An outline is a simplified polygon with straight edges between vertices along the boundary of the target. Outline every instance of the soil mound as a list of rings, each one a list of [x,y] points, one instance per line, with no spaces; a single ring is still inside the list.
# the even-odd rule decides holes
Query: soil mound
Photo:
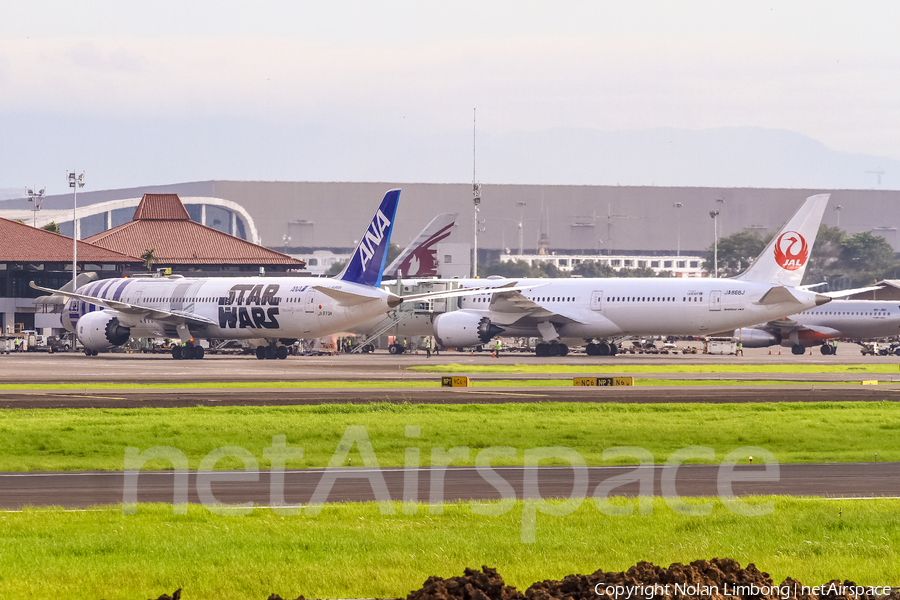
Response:
[[[780,584],[775,584],[769,574],[761,571],[752,563],[743,568],[734,559],[714,558],[695,561],[687,565],[675,563],[666,568],[642,561],[624,572],[606,572],[599,570],[589,575],[572,574],[559,581],[547,580],[532,584],[523,596],[515,587],[507,586],[495,569],[483,566],[481,572],[467,568],[463,576],[450,578],[430,577],[420,589],[409,593],[407,600],[770,600],[900,600],[900,593],[893,591],[887,596],[881,595],[885,590],[878,591],[846,581],[833,580],[827,583],[806,586],[790,577]]]
[[[407,596],[407,600],[525,600],[524,596],[515,587],[507,586],[495,569],[483,566],[481,571],[466,568],[463,576],[446,579],[434,576],[428,578],[421,589],[412,592]]]

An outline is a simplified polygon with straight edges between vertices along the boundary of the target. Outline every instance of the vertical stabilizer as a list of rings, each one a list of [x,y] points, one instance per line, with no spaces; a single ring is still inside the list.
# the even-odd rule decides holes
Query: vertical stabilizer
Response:
[[[399,276],[397,271],[406,277],[438,277],[438,265],[436,244],[445,239],[451,234],[458,213],[445,213],[435,217],[403,251],[385,270],[384,276],[388,278],[395,278]]]
[[[339,275],[338,279],[358,284],[376,287],[380,285],[387,255],[387,250],[390,239],[400,193],[399,189],[388,191],[361,239],[344,271]]]
[[[771,241],[748,269],[735,278],[741,280],[777,284],[794,287],[799,286],[804,275],[809,259],[830,194],[819,194],[808,198],[787,223]]]

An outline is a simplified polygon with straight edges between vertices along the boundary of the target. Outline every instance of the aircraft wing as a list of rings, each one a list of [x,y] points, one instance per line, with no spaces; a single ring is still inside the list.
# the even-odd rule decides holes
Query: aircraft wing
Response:
[[[830,292],[820,292],[821,295],[827,296],[833,299],[845,297],[869,291],[876,291],[884,288],[882,286],[870,286],[868,287],[860,288]]]
[[[786,317],[781,319],[770,321],[764,325],[754,327],[768,331],[781,333],[783,335],[796,330],[809,330],[825,336],[834,337],[842,337],[842,332],[830,327],[819,325],[800,324],[792,319]]]
[[[535,284],[517,286],[515,281],[499,286],[484,286],[469,288],[460,288],[455,290],[432,292],[417,294],[407,295],[400,297],[403,302],[407,302],[424,300],[474,295],[491,294],[496,295],[504,293],[515,292],[525,289],[531,289],[535,287],[539,287],[544,284],[533,285]]]
[[[517,290],[513,291],[503,291],[494,295],[491,302],[491,310],[503,315],[493,319],[498,324],[510,326],[521,321],[550,321],[559,324],[583,322],[579,319],[549,310],[526,297]]]
[[[33,281],[28,284],[34,289],[78,300],[120,312],[120,313],[138,318],[145,318],[167,323],[179,324],[186,323],[200,325],[218,325],[214,320],[198,315],[181,311],[170,311],[113,300],[66,291],[49,289],[37,285]]]

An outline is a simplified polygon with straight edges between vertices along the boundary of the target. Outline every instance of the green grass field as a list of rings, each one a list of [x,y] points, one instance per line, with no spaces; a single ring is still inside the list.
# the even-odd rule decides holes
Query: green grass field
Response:
[[[676,364],[641,364],[637,365],[623,362],[617,364],[589,365],[518,364],[512,365],[464,365],[455,363],[409,367],[409,370],[434,373],[619,373],[623,374],[642,373],[785,373],[843,373],[852,374],[875,373],[896,373],[900,376],[900,366],[893,364],[846,364],[842,365],[808,364]]]
[[[197,468],[203,457],[220,446],[241,446],[256,456],[262,469],[270,466],[262,454],[276,435],[286,435],[288,446],[304,448],[303,460],[290,461],[287,468],[326,467],[348,426],[365,426],[381,466],[403,466],[406,447],[421,448],[421,465],[429,465],[431,448],[470,447],[470,459],[453,464],[473,464],[478,450],[491,446],[511,446],[520,450],[513,464],[521,464],[525,449],[549,446],[565,446],[580,452],[589,465],[612,464],[602,462],[603,449],[620,446],[639,446],[650,450],[659,464],[680,448],[695,445],[713,447],[718,461],[739,446],[762,446],[784,463],[821,462],[862,462],[874,460],[900,461],[900,404],[886,401],[865,403],[629,404],[597,403],[532,403],[484,405],[432,405],[387,403],[273,407],[205,407],[179,408],[19,410],[0,411],[0,471],[122,470],[126,447],[172,446],[187,455],[191,468]],[[221,469],[243,467],[237,458],[225,458],[215,466]],[[145,468],[170,469],[170,463],[158,460],[147,463]],[[419,426],[420,437],[405,437],[405,425]],[[360,465],[355,447],[349,455]]]
[[[708,517],[685,516],[671,511],[661,499],[655,499],[652,514],[613,517],[601,514],[589,500],[567,516],[537,515],[535,543],[521,543],[522,503],[500,517],[478,515],[466,504],[447,505],[442,515],[430,515],[422,505],[417,515],[381,514],[376,504],[328,504],[318,515],[280,516],[264,508],[242,516],[217,516],[195,505],[184,515],[174,515],[171,505],[141,505],[136,515],[124,515],[117,506],[83,513],[41,508],[0,515],[0,598],[105,599],[109,600],[157,597],[183,587],[183,599],[249,600],[277,593],[284,597],[339,598],[403,597],[431,575],[460,576],[465,567],[492,566],[522,591],[535,581],[578,573],[623,570],[643,559],[660,565],[729,556],[745,566],[752,561],[778,583],[789,575],[810,586],[844,578],[866,585],[900,585],[900,500],[838,501],[778,497],[752,499],[775,502],[772,514],[758,517],[740,517],[716,504]],[[623,499],[618,504],[636,504]]]

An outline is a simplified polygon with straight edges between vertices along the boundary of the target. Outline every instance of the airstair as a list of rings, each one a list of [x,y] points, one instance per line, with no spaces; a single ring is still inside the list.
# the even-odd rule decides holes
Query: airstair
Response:
[[[374,332],[370,334],[362,341],[352,348],[351,353],[357,354],[362,352],[365,347],[376,340],[390,329],[396,326],[406,319],[415,314],[414,310],[393,310],[388,313],[388,318],[381,322]]]

